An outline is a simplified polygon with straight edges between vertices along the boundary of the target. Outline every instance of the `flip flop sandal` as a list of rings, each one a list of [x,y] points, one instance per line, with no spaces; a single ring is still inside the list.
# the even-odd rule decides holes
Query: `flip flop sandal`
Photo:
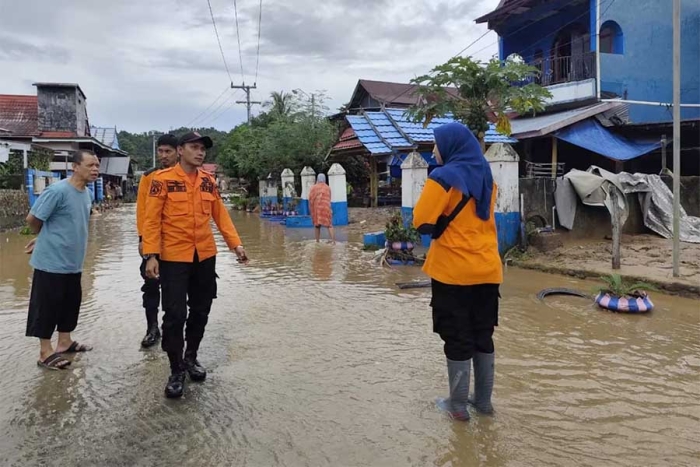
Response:
[[[63,357],[60,353],[54,353],[42,361],[37,361],[37,365],[44,368],[51,370],[61,370],[65,369],[70,366],[71,362]]]
[[[91,346],[78,343],[77,341],[73,341],[71,345],[70,345],[68,349],[59,353],[77,353],[90,351],[93,349]]]

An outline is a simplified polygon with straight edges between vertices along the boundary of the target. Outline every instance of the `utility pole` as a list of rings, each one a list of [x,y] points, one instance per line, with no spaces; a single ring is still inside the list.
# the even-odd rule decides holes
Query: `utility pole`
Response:
[[[153,133],[152,136],[152,156],[153,168],[157,167],[156,166],[156,142],[155,133]]]
[[[596,59],[596,87],[597,101],[600,102],[601,98],[601,75],[600,44],[601,13],[600,9],[601,7],[601,0],[596,0],[596,31],[595,35]]]
[[[231,83],[231,89],[242,89],[246,94],[246,101],[236,101],[236,103],[241,104],[245,104],[247,108],[247,122],[250,123],[251,117],[251,109],[252,105],[259,105],[263,103],[259,101],[250,101],[250,89],[257,89],[256,84],[252,86],[247,86],[244,82],[241,86]]]
[[[681,162],[680,158],[681,144],[680,125],[681,111],[680,98],[681,64],[681,0],[673,0],[673,112],[673,257],[673,277],[680,277],[679,265],[680,251],[680,188]]]

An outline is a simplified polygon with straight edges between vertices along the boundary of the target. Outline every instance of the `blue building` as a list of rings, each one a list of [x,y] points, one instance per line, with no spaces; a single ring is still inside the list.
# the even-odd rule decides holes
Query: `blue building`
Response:
[[[597,86],[596,27],[598,0],[502,0],[496,10],[476,20],[477,23],[485,23],[499,35],[499,53],[501,61],[515,55],[540,69],[543,73],[537,82],[547,87],[553,95],[551,106],[572,107],[586,105],[596,101]],[[602,98],[620,98],[633,101],[672,102],[672,2],[668,0],[600,0],[600,89]],[[682,0],[681,35],[681,103],[700,104],[700,0]],[[632,104],[629,109],[629,122],[633,124],[670,122],[673,112],[667,107]],[[700,108],[682,108],[682,119],[700,119]]]

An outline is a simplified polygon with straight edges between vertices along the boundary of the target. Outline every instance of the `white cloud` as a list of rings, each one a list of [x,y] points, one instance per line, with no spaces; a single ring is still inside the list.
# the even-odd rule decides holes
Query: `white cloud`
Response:
[[[213,102],[229,82],[214,33],[206,0],[122,0],[118,1],[68,0],[60,2],[0,0],[0,93],[34,94],[33,81],[78,82],[87,95],[90,123],[134,131],[171,128],[187,124]],[[300,88],[309,92],[323,88],[332,100],[326,104],[333,110],[348,101],[359,78],[404,82],[443,62],[485,31],[485,25],[475,25],[472,19],[495,8],[499,0],[468,1],[464,0],[334,0],[327,2],[307,0],[263,0],[262,34],[258,86],[252,97],[263,101],[272,91]],[[258,0],[238,0],[239,20],[246,84],[254,81],[257,46]],[[211,0],[226,57],[235,85],[241,81],[233,5],[231,0]],[[245,106],[234,105],[231,91],[228,101],[218,111],[196,123],[228,129],[245,120]],[[495,42],[495,34],[486,36],[472,51]],[[497,51],[495,43],[477,56],[484,60]]]

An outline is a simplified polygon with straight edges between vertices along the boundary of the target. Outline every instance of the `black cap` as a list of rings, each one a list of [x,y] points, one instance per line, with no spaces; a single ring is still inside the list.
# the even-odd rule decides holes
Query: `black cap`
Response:
[[[164,134],[159,137],[157,141],[157,146],[166,145],[175,148],[178,146],[178,141],[177,137],[171,134]]]
[[[180,137],[178,145],[181,146],[187,143],[199,141],[202,142],[207,149],[213,147],[213,143],[210,137],[206,136],[203,136],[197,132],[189,132]]]

